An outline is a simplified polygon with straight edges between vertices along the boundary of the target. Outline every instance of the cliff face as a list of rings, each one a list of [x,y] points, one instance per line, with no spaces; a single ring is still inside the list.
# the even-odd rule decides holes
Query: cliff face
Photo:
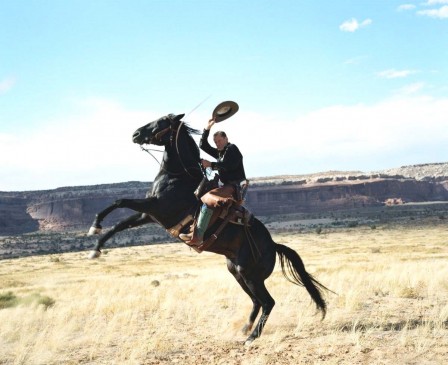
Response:
[[[27,200],[21,197],[11,196],[6,196],[2,197],[0,194],[0,234],[16,234],[37,231],[39,227],[38,221],[34,219],[27,211]]]
[[[151,184],[147,182],[128,182],[126,183],[97,185],[93,186],[67,187],[44,191],[24,192],[0,192],[0,235],[7,235],[39,231],[60,231],[68,229],[84,229],[90,226],[96,214],[114,202],[117,198],[140,198],[144,197]],[[125,209],[118,209],[107,217],[105,221],[105,226],[112,225],[118,221],[130,215],[132,211]]]
[[[448,201],[448,163],[408,166],[390,171],[393,175],[383,172],[369,174],[357,173],[330,172],[304,176],[282,176],[252,179],[247,198],[247,205],[255,215],[283,214],[301,212],[305,213],[383,205],[387,199],[400,199],[406,202]],[[53,190],[26,192],[0,192],[0,235],[7,235],[47,230],[56,231],[78,229],[88,229],[95,215],[119,198],[143,198],[152,184],[147,182],[127,182],[127,183],[74,187],[66,187]],[[117,209],[104,221],[104,226],[112,225],[134,212],[126,209]],[[400,172],[407,172],[403,176]]]
[[[353,180],[342,182],[329,181],[322,183],[314,183],[297,185],[291,184],[272,186],[258,186],[251,188],[248,194],[248,206],[258,215],[285,214],[299,212],[307,213],[343,209],[358,208],[370,206],[382,206],[387,199],[396,198],[408,202],[441,201],[448,201],[448,189],[440,183],[407,179],[396,179],[374,178],[366,180]]]

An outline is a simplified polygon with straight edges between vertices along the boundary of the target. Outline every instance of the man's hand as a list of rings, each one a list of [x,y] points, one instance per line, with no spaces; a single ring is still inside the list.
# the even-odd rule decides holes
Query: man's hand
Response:
[[[205,168],[211,167],[211,162],[207,160],[203,159],[201,161],[202,166]]]
[[[215,123],[215,119],[214,117],[209,120],[205,129],[210,130]]]

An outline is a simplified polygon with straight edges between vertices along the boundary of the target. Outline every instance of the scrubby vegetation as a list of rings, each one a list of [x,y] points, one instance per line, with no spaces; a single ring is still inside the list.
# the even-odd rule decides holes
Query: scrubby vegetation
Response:
[[[273,232],[305,233],[312,232],[319,234],[337,229],[355,228],[359,226],[368,226],[373,230],[382,224],[397,223],[405,223],[410,221],[435,218],[443,222],[448,214],[448,202],[440,202],[436,203],[429,203],[407,204],[398,206],[382,207],[374,207],[333,211],[325,213],[304,213],[286,214],[258,217]],[[95,244],[96,237],[86,237],[86,231],[69,231],[65,232],[39,232],[13,236],[0,237],[0,259],[9,258],[14,258],[33,255],[45,255],[54,253],[73,252],[91,249]],[[155,224],[145,226],[127,230],[116,235],[106,243],[108,248],[125,247],[171,242],[172,239],[163,228]]]
[[[375,220],[376,229],[372,229],[372,223],[359,216],[357,226],[350,227],[346,224],[337,226],[321,221],[322,233],[316,235],[316,221],[306,227],[296,220],[282,231],[280,223],[288,221],[271,217],[274,240],[296,250],[301,256],[308,271],[337,294],[327,294],[328,310],[326,320],[320,321],[305,289],[286,283],[278,267],[266,283],[276,302],[262,337],[246,349],[242,344],[246,337],[239,332],[247,320],[251,307],[250,300],[227,270],[222,256],[206,253],[198,254],[181,243],[156,244],[149,246],[112,248],[97,261],[86,260],[86,252],[70,252],[3,260],[0,266],[0,344],[2,364],[176,364],[345,364],[445,364],[448,351],[448,234],[445,220],[416,213],[413,220],[402,216],[394,220]],[[353,216],[348,214],[337,218],[341,222],[354,221]]]

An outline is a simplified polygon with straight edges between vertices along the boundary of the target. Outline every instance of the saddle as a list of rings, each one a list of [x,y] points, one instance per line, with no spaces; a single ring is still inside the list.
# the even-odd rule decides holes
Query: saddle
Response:
[[[195,194],[200,203],[197,207],[195,216],[189,214],[176,225],[166,230],[173,237],[178,238],[180,234],[190,222],[190,234],[196,228],[197,218],[202,202],[215,209],[208,225],[207,230],[212,226],[221,218],[222,222],[215,231],[215,232],[199,244],[190,244],[184,241],[188,246],[200,253],[209,248],[217,239],[222,230],[226,227],[228,223],[249,227],[253,219],[253,215],[251,211],[243,205],[244,200],[250,180],[247,180],[238,185],[229,185],[220,191],[206,197],[206,193],[214,191],[218,188],[219,175],[215,175],[214,179],[209,181],[205,176],[196,190]]]
[[[214,212],[207,228],[207,230],[215,224],[220,218],[221,222],[213,234],[212,234],[199,245],[185,243],[199,253],[200,253],[210,248],[217,239],[222,231],[229,223],[248,227],[251,226],[253,218],[253,213],[239,202],[229,199],[226,205],[214,208]],[[196,225],[196,221],[195,219],[190,227],[190,231],[194,230]]]

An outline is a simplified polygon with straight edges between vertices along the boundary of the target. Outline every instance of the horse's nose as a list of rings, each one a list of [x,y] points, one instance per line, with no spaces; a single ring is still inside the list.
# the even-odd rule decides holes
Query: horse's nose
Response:
[[[135,131],[132,137],[133,142],[135,143],[137,142],[140,135],[140,131],[136,131],[136,133]]]

